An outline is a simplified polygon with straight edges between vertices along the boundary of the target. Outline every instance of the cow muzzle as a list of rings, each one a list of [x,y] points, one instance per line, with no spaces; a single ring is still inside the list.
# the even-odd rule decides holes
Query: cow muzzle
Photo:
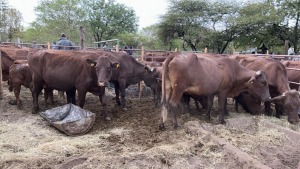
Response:
[[[98,82],[98,86],[103,87],[107,86],[107,83],[103,82]]]

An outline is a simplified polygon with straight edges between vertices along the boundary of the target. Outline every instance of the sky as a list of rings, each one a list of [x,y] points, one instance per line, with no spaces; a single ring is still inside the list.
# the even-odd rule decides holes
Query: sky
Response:
[[[132,9],[136,11],[136,14],[139,18],[139,29],[146,27],[159,22],[159,16],[165,14],[168,6],[168,1],[166,0],[116,0],[117,3],[120,3],[132,8]],[[25,27],[29,26],[29,23],[33,22],[35,19],[34,6],[35,8],[38,4],[38,0],[8,0],[9,5],[14,8],[15,8],[21,12],[23,17],[23,21],[22,23]]]

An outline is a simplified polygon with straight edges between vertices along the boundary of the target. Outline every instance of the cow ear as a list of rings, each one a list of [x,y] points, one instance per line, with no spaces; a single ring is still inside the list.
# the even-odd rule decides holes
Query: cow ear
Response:
[[[270,99],[269,101],[272,103],[282,104],[280,105],[282,105],[284,97],[285,97],[284,93],[283,95],[278,96]]]
[[[95,67],[97,62],[94,60],[89,58],[87,59],[86,60],[86,61],[90,66]]]
[[[112,61],[111,66],[115,68],[119,68],[120,67],[120,63],[118,62],[113,62]]]

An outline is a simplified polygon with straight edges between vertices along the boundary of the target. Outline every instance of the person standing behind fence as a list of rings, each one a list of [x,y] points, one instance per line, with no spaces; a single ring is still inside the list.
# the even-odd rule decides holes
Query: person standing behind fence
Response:
[[[75,45],[73,45],[73,41],[72,43],[71,41],[67,39],[66,35],[63,33],[62,33],[61,37],[57,43],[56,42],[58,49],[63,50],[70,50],[74,48],[70,47]]]
[[[128,50],[128,54],[131,55],[133,54],[132,47],[131,45]]]

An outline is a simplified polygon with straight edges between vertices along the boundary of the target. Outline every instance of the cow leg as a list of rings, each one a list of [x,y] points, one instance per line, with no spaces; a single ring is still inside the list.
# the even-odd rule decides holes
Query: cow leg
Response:
[[[153,96],[154,102],[154,106],[157,107],[158,107],[157,94],[157,93],[156,89],[152,89]]]
[[[79,107],[83,108],[83,107],[85,103],[86,95],[87,91],[85,90],[78,90],[78,94],[79,104],[78,103]]]
[[[16,99],[16,103],[19,109],[23,108],[22,107],[22,104],[20,99],[20,95],[21,85],[19,84],[15,85],[14,86],[14,94]]]
[[[283,115],[284,110],[282,106],[278,104],[275,104],[276,116],[276,118],[280,118],[281,115]]]
[[[43,86],[41,85],[33,85],[32,93],[33,101],[33,107],[32,114],[36,114],[37,113],[39,109],[38,98],[40,94],[41,90],[42,92]]]
[[[174,89],[172,92],[172,94],[169,101],[170,107],[170,111],[172,111],[173,125],[175,130],[178,126],[177,120],[176,113],[177,115],[177,110],[176,108],[181,99],[183,95],[183,90],[178,86],[175,91]]]
[[[166,103],[163,103],[161,111],[161,115],[160,119],[159,130],[164,130],[165,129],[165,125],[164,125],[166,121],[169,110],[169,109]]]
[[[233,98],[235,106],[235,112],[238,113],[239,113],[238,106],[239,108],[239,104],[237,98],[239,96]]]
[[[64,91],[58,91],[58,99],[60,100],[64,100],[65,98],[65,96]]]
[[[225,100],[224,108],[224,112],[226,116],[229,116],[229,112],[227,108],[227,97]]]
[[[272,116],[271,103],[270,102],[266,102],[264,103],[265,109],[265,115],[270,116]]]
[[[76,93],[76,89],[74,88],[66,91],[67,99],[67,103],[71,103],[75,105],[76,105],[76,97],[75,99]]]
[[[225,120],[224,119],[225,114],[224,110],[225,112],[224,108],[226,105],[226,98],[227,100],[226,93],[224,92],[220,93],[218,95],[218,105],[219,119],[219,123],[222,124],[226,124]]]
[[[44,98],[45,106],[48,107],[48,102],[49,98],[50,100],[51,105],[54,105],[53,95],[53,91],[54,90],[45,88],[44,91]]]
[[[125,93],[126,85],[126,81],[122,81],[119,83],[120,87],[119,85],[120,89],[121,97],[121,103],[120,101],[121,105],[122,109],[123,107],[123,110],[128,110],[124,107],[126,106],[125,103],[126,105],[125,100]]]
[[[107,106],[107,99],[105,93],[105,87],[99,96],[100,101],[103,107],[103,115],[104,119],[110,121],[111,119],[109,116]]]
[[[197,110],[200,111],[199,102],[198,104],[198,99],[194,99],[195,105]]]
[[[190,96],[183,94],[181,98],[179,106],[181,110],[182,114],[190,114],[190,109],[189,104],[190,100]]]
[[[211,109],[213,105],[213,101],[214,95],[210,95],[206,97],[207,99],[207,105],[206,116],[207,120],[209,120],[210,122],[211,118]]]
[[[119,96],[120,90],[119,83],[115,83],[117,84],[114,84],[115,88],[116,99],[117,105],[121,106],[119,105],[121,105]]]

